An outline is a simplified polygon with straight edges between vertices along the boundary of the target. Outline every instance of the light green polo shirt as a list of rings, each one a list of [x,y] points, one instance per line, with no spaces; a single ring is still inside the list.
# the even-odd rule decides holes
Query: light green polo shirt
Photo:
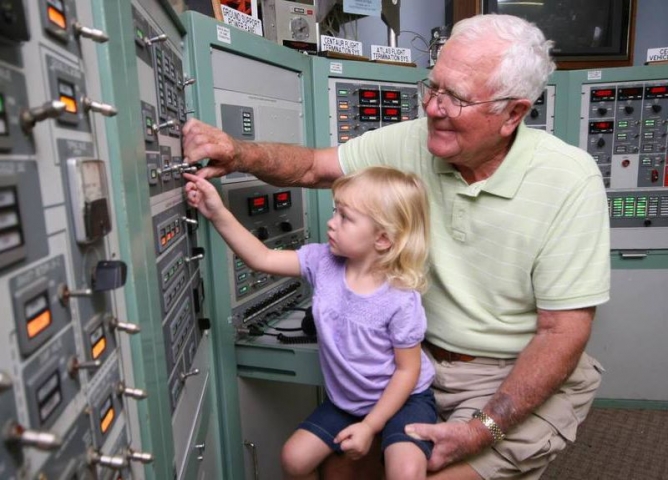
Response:
[[[423,118],[372,131],[339,146],[339,160],[345,173],[376,164],[383,164],[414,172],[422,178],[429,191],[431,214],[431,285],[423,300],[428,319],[427,340],[452,351],[479,356],[506,358],[516,357],[536,332],[537,308],[548,310],[566,310],[598,305],[609,300],[610,280],[610,240],[607,198],[600,172],[590,155],[545,132],[521,125],[511,150],[495,173],[485,181],[468,185],[457,171],[444,160],[433,156],[427,149],[427,119]]]

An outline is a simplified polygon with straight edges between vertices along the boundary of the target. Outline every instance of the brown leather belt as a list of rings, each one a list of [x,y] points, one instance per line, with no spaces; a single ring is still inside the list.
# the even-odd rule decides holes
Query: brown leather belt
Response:
[[[476,357],[471,355],[453,352],[447,350],[430,343],[431,342],[424,341],[425,345],[433,357],[436,361],[441,362],[445,361],[450,363],[455,362],[469,362],[473,361]]]

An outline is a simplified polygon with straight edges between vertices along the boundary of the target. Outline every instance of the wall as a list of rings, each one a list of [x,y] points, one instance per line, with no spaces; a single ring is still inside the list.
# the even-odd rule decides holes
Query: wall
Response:
[[[668,46],[668,31],[665,20],[668,18],[668,1],[664,0],[638,0],[636,20],[636,35],[634,49],[634,65],[639,66],[645,63],[647,56],[647,49]]]

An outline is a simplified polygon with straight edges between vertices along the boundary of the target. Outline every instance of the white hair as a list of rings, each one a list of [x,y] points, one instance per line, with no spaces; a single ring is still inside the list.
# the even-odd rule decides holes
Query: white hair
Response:
[[[490,35],[496,36],[500,41],[508,44],[508,48],[503,51],[496,69],[489,77],[486,85],[499,97],[527,98],[533,102],[543,93],[550,75],[555,69],[555,65],[550,55],[554,42],[546,39],[542,31],[532,23],[515,16],[495,14],[486,14],[467,18],[455,24],[448,41],[458,40],[467,42],[488,41]],[[505,105],[494,105],[500,111]]]

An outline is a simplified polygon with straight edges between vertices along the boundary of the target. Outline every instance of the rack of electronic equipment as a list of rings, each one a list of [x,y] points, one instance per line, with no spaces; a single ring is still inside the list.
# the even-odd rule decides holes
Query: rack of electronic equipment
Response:
[[[4,3],[0,37],[0,299],[11,317],[0,325],[0,477],[5,478],[200,478],[277,478],[280,443],[321,397],[316,344],[279,342],[275,336],[258,335],[285,320],[299,319],[311,293],[302,279],[273,277],[249,270],[184,201],[182,172],[197,169],[183,161],[180,128],[192,114],[237,138],[321,147],[338,145],[373,128],[422,116],[415,83],[429,74],[425,69],[308,56],[191,11],[178,17],[167,1],[13,0]],[[611,303],[600,307],[589,349],[608,369],[598,397],[631,402],[667,399],[666,385],[651,380],[654,369],[658,379],[668,367],[661,350],[662,313],[668,309],[662,290],[668,270],[668,169],[666,165],[668,121],[668,68],[658,66],[555,73],[525,121],[589,151],[600,166],[608,191],[612,238],[613,286]],[[226,203],[246,227],[271,248],[295,249],[307,242],[323,241],[332,205],[329,191],[271,186],[250,175],[235,173],[214,181]],[[624,353],[641,341],[644,349]]]

